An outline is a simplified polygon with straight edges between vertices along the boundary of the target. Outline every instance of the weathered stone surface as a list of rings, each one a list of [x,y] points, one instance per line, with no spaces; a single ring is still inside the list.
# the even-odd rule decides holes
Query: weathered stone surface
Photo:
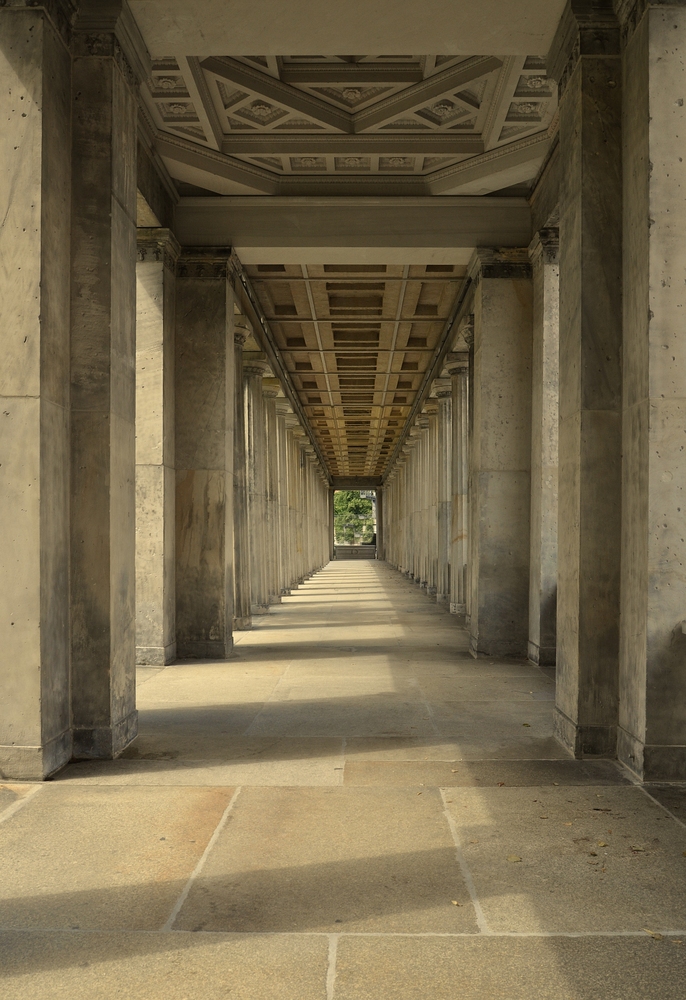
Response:
[[[233,296],[221,256],[212,251],[181,259],[177,280],[176,327],[176,593],[177,650],[179,656],[222,657],[230,655],[232,646],[233,594],[233,479],[234,361]]]
[[[529,578],[529,528],[530,506],[532,308],[532,285],[525,255],[521,261],[496,263],[474,259],[473,266],[477,274],[502,273],[503,277],[480,277],[474,297],[474,353],[473,424],[470,453],[471,475],[470,585],[471,589],[470,616],[471,649],[473,655],[526,655]],[[509,277],[511,267],[516,267],[515,277]]]
[[[70,61],[61,39],[39,10],[4,10],[0,13],[0,153],[4,181],[0,188],[0,283],[0,522],[3,527],[0,548],[0,671],[0,775],[22,779],[39,779],[58,769],[71,755],[69,685],[69,284],[70,180]]]
[[[683,192],[686,174],[680,150],[686,119],[684,106],[686,35],[686,10],[680,4],[647,10],[626,46],[624,73],[624,279],[622,565],[619,696],[620,706],[618,750],[620,758],[638,775],[649,780],[684,780],[686,776],[686,638],[681,631],[686,593],[685,544],[686,478],[684,455],[686,451],[686,353],[683,346],[684,264],[683,232],[686,215]]]
[[[572,31],[567,51],[559,45],[554,72],[564,85],[560,108],[560,381],[557,660],[557,732],[563,743],[575,754],[613,754],[616,745],[619,599],[621,455],[621,255],[621,69],[618,26],[608,5],[600,6],[596,25],[590,8],[584,8],[575,29],[580,43],[574,47]]]

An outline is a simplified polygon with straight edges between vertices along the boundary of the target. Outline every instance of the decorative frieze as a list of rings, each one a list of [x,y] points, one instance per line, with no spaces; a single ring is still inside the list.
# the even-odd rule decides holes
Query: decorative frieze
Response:
[[[215,247],[204,247],[202,248],[184,248],[178,262],[177,271],[178,277],[218,279],[228,277],[231,248]]]
[[[137,228],[137,258],[139,262],[162,261],[168,270],[175,272],[181,249],[180,245],[171,231],[165,228]]]
[[[477,248],[474,252],[471,259],[468,274],[475,286],[483,279],[499,279],[522,280],[531,278],[531,266],[528,256],[528,250],[521,248]]]

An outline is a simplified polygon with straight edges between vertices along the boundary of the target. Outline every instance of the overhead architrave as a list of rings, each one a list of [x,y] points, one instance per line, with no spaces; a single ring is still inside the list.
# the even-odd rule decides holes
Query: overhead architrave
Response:
[[[422,68],[404,63],[392,63],[388,62],[382,65],[367,63],[348,63],[317,65],[305,65],[281,64],[280,76],[283,82],[291,85],[296,84],[314,85],[332,83],[353,84],[404,83],[411,84],[420,83],[423,79]]]
[[[332,486],[334,490],[375,490],[380,488],[382,481],[380,476],[334,476],[332,479]]]
[[[392,95],[367,110],[363,110],[353,115],[354,131],[359,132],[376,126],[403,113],[417,108],[446,93],[471,82],[496,70],[502,66],[502,59],[492,56],[477,56],[466,60],[455,66],[433,75],[421,83]]]
[[[183,245],[226,245],[254,247],[315,247],[325,249],[329,247],[444,247],[464,249],[482,246],[527,246],[531,238],[531,212],[526,198],[414,197],[256,197],[181,198],[176,209],[177,236]]]
[[[236,60],[228,58],[209,57],[201,63],[202,67],[216,76],[260,95],[285,107],[298,112],[345,133],[351,133],[353,128],[351,115],[344,111],[339,111],[328,103],[294,87],[288,85],[262,72]]]
[[[155,142],[155,147],[160,156],[201,170],[210,175],[215,175],[267,194],[277,194],[279,179],[269,172],[242,161],[227,157],[223,154],[170,134],[160,132]]]
[[[536,175],[550,148],[551,139],[546,131],[488,151],[466,161],[439,170],[426,179],[432,194],[439,195],[451,192],[467,195],[480,195],[513,185]]]
[[[225,136],[221,145],[222,152],[227,155],[241,155],[336,154],[352,155],[361,154],[408,154],[477,155],[484,152],[483,139],[478,135],[460,135],[453,133],[429,132],[425,134],[406,135],[383,133],[369,133],[341,136],[333,134],[291,135],[269,132],[252,135],[236,134]]]

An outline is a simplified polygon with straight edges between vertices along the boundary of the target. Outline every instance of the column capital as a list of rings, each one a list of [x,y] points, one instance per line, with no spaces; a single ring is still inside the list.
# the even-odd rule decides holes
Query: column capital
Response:
[[[559,230],[556,226],[539,230],[534,236],[529,246],[528,250],[531,261],[534,265],[541,263],[546,264],[557,264],[559,257]]]
[[[137,260],[142,263],[157,262],[162,262],[170,271],[174,272],[181,252],[181,248],[174,234],[168,228],[138,227],[137,232]]]
[[[177,272],[179,277],[216,279],[228,277],[228,264],[231,253],[231,247],[184,247],[181,251]]]
[[[264,398],[268,398],[275,399],[281,390],[281,386],[278,379],[267,376],[263,378],[262,389]]]
[[[433,386],[436,398],[439,400],[450,399],[452,395],[452,384],[449,378],[439,378],[434,381]]]
[[[243,351],[243,374],[244,378],[249,378],[255,376],[262,378],[266,375],[270,374],[271,370],[265,355],[261,352],[249,351]]]
[[[468,274],[475,286],[483,279],[501,279],[518,280],[531,278],[531,266],[526,248],[476,248],[472,255],[468,269]]]
[[[133,89],[138,89],[142,81],[149,78],[152,65],[151,58],[137,24],[125,0],[79,0],[77,10],[73,20],[72,51],[76,57],[112,57]]]
[[[246,316],[242,314],[238,314],[234,316],[234,343],[238,346],[243,346],[247,340],[253,333],[252,326]]]
[[[276,402],[276,412],[278,417],[286,417],[292,413],[291,405],[288,399],[284,397],[277,397]]]
[[[611,0],[569,0],[560,22],[547,58],[547,71],[550,77],[558,83],[561,98],[570,77],[581,58],[588,56],[596,58],[603,57],[620,57],[620,23]]]
[[[451,352],[447,357],[444,369],[451,378],[464,372],[468,372],[469,366],[469,351],[461,351],[459,352]],[[472,339],[473,341],[473,332]]]
[[[438,411],[438,403],[436,397],[429,397],[422,408],[421,415],[427,417],[435,416]]]

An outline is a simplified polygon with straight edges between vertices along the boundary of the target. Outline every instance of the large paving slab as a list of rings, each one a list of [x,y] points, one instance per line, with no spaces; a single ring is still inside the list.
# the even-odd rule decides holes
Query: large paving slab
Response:
[[[540,938],[522,939],[485,937],[454,939],[342,938],[338,947],[335,988],[335,1000],[484,1000],[683,1000],[686,965],[686,941],[656,940],[645,935],[637,938]]]
[[[311,931],[474,932],[477,926],[439,794],[435,790],[340,788],[245,789],[237,800],[230,819],[180,913],[176,926],[186,930]]]
[[[1,988],[3,1000],[73,1000],[87,996],[91,1000],[117,1000],[130,997],[139,1000],[320,1000],[326,1000],[328,939],[314,936],[203,935],[174,933],[121,933],[0,932],[0,951],[2,955]]]
[[[0,928],[125,929],[155,930],[163,926],[230,800],[231,788],[86,787],[56,783],[47,785],[0,827],[0,854],[3,874],[0,880]]]

